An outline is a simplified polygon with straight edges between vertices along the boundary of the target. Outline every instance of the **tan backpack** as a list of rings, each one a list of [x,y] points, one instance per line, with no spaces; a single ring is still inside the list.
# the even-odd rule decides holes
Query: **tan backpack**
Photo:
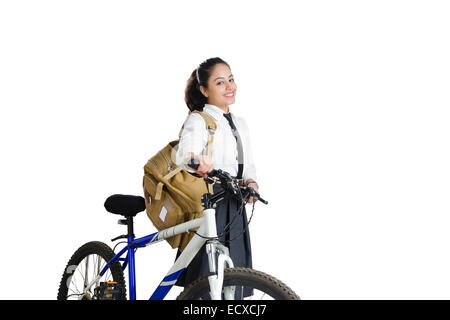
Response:
[[[159,230],[165,229],[184,222],[203,216],[203,208],[201,202],[201,196],[208,192],[213,193],[212,186],[208,184],[201,178],[196,177],[180,167],[174,162],[176,150],[173,148],[179,143],[179,139],[171,142],[150,159],[144,167],[143,188],[147,214],[155,227]],[[191,111],[190,113],[199,113],[205,121],[208,132],[207,154],[211,160],[213,136],[216,129],[216,123],[211,117],[204,113],[199,111]],[[194,235],[194,233],[185,233],[166,239],[173,248],[178,248],[182,251]],[[180,137],[184,126],[183,126],[178,137]]]

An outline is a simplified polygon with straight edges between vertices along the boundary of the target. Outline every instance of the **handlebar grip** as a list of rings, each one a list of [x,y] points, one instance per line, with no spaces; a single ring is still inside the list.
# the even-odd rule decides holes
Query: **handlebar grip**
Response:
[[[188,161],[187,166],[195,170],[197,170],[200,165],[200,163],[198,159],[192,158]],[[208,176],[211,177],[217,176],[219,172],[218,170],[213,169],[212,171],[208,173]]]
[[[258,200],[267,205],[268,203],[269,202],[265,200],[259,197],[258,196]]]
[[[259,193],[258,193],[252,188],[250,189],[253,190],[249,193],[252,194],[255,198],[256,196],[256,200],[258,201],[262,201],[261,202],[267,205],[268,203],[269,202],[260,197]]]

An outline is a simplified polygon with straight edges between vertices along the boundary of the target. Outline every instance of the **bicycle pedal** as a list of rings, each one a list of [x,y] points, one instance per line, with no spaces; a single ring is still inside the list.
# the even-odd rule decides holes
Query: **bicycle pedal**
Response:
[[[118,300],[119,297],[122,292],[123,289],[117,282],[113,281],[109,281],[105,282],[100,282],[100,286],[96,288],[95,287],[94,293],[96,298],[100,300]]]

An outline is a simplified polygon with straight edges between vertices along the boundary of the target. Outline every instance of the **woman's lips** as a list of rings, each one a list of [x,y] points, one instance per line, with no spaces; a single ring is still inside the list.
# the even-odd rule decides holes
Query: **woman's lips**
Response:
[[[225,97],[230,98],[234,97],[235,93],[233,91],[232,93],[226,94]]]

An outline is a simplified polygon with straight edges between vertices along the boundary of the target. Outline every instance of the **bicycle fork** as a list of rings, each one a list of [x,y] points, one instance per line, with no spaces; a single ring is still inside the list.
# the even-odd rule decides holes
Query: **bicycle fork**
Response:
[[[212,240],[207,242],[206,247],[206,251],[208,256],[208,260],[210,272],[210,276],[208,278],[210,289],[211,300],[221,300],[222,296],[222,292],[224,277],[224,271],[225,267],[232,268],[234,267],[232,260],[229,255],[229,249],[216,240]],[[235,288],[234,286],[229,286],[224,289],[224,298],[227,300],[234,300]]]

